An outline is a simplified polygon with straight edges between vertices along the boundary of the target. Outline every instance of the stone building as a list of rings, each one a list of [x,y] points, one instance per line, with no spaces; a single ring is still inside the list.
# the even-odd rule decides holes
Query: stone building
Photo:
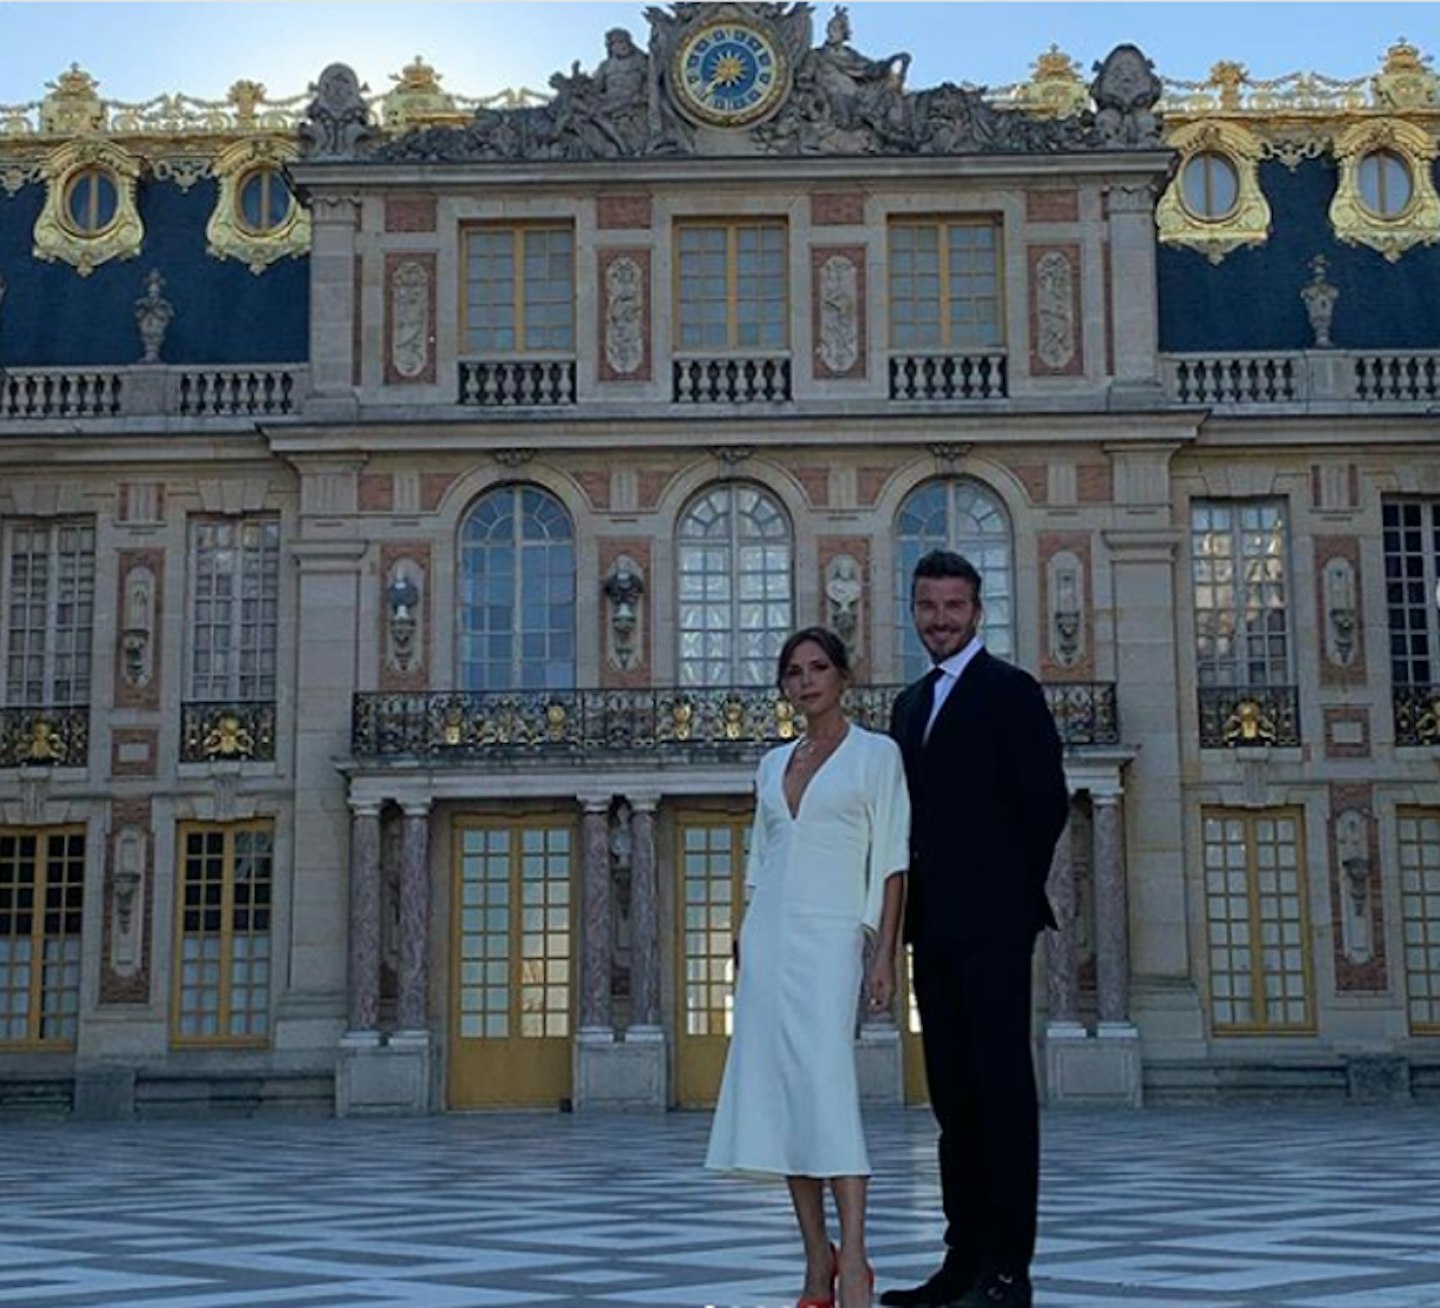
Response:
[[[906,614],[908,568],[936,544],[961,549],[985,574],[987,644],[1040,676],[1063,735],[1073,806],[1050,885],[1062,925],[1037,952],[1036,1050],[1054,1102],[1270,1092],[1410,1096],[1440,1084],[1440,535],[1437,80],[1419,51],[1398,43],[1373,78],[1259,81],[1225,63],[1203,84],[1166,83],[1131,45],[1097,59],[1090,80],[1053,49],[1014,88],[908,87],[908,55],[861,55],[840,8],[818,33],[808,4],[652,7],[645,40],[616,29],[594,71],[556,74],[546,95],[454,96],[419,60],[374,99],[343,64],[288,102],[240,82],[225,103],[115,104],[74,67],[36,104],[0,108],[0,1103],[112,1113],[303,1105],[349,1113],[531,1105],[695,1106],[712,1099],[724,1050],[754,760],[798,725],[772,687],[774,652],[794,626],[823,620],[844,634],[860,669],[853,710],[872,723],[923,663]],[[914,1015],[903,995],[895,1013],[856,1025],[865,1086],[876,1099],[924,1098]]]

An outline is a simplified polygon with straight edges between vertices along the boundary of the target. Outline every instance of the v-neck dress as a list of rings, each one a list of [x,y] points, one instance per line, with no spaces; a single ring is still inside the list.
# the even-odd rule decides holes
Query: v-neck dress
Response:
[[[785,798],[783,777],[796,744],[781,746],[762,757],[756,780],[756,810],[747,865],[748,904],[741,931],[733,1031],[705,1162],[714,1169],[820,1177],[870,1174],[860,1110],[854,1040],[862,977],[865,931],[878,928],[887,878],[907,866],[910,810],[901,754],[892,739],[851,724],[844,739],[808,782],[793,815]]]

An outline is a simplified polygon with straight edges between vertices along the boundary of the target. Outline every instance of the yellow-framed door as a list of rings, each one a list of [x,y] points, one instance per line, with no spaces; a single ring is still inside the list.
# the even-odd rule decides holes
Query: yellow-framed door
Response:
[[[899,969],[901,1045],[903,1060],[904,1094],[906,1103],[911,1105],[928,1104],[928,1086],[925,1072],[921,1023],[913,985],[913,952],[909,945],[903,947]]]
[[[717,1097],[732,1028],[734,979],[732,944],[743,912],[745,863],[751,819],[749,813],[692,811],[677,814],[676,834],[678,1001],[679,1013],[676,1046],[676,1099],[682,1107],[710,1106]]]
[[[453,862],[453,918],[447,1104],[452,1108],[551,1106],[571,1095],[575,986],[575,824],[558,815],[527,817],[461,817],[455,824]]]

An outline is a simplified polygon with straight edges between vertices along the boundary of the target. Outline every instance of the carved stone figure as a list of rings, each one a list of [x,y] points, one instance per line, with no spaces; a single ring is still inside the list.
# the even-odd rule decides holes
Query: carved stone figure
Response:
[[[1036,305],[1037,330],[1036,352],[1046,368],[1055,371],[1065,368],[1075,358],[1075,297],[1074,274],[1070,260],[1060,251],[1048,251],[1038,260],[1036,266]]]
[[[696,128],[678,109],[673,64],[687,37],[720,14],[765,27],[794,72],[788,96],[773,114],[751,127],[720,125],[725,153],[784,155],[931,155],[1046,152],[1159,147],[1159,122],[1153,111],[1162,87],[1148,60],[1134,45],[1120,46],[1107,57],[1091,90],[1099,112],[1083,110],[1064,117],[989,104],[982,89],[947,84],[913,93],[904,89],[911,56],[901,52],[875,60],[851,48],[849,14],[838,6],[819,47],[814,47],[809,3],[736,3],[728,7],[683,2],[644,11],[651,30],[646,50],[623,28],[607,32],[605,57],[591,74],[577,64],[549,79],[554,98],[546,104],[480,109],[465,127],[435,126],[410,131],[378,146],[377,158],[407,162],[546,161],[688,155],[718,149],[714,125]],[[366,151],[373,133],[353,72],[339,65],[328,68],[301,134],[309,157],[345,157]]]
[[[621,255],[610,263],[605,274],[605,328],[604,345],[607,363],[612,371],[619,376],[629,376],[640,369],[645,360],[644,321],[644,280],[642,271],[635,259]]]
[[[158,269],[152,269],[147,278],[146,293],[135,301],[134,314],[143,347],[142,363],[151,364],[160,362],[165,334],[174,316],[174,307],[162,294],[165,282]]]
[[[851,554],[839,554],[832,559],[826,570],[825,596],[828,602],[828,624],[841,638],[852,655],[856,654],[859,629],[859,604],[863,589],[859,564]]]
[[[298,134],[304,156],[310,159],[348,158],[364,152],[377,137],[377,130],[370,120],[370,113],[361,93],[363,89],[354,71],[346,65],[338,63],[327,66],[315,86],[316,95],[307,108],[305,120],[299,125]]]
[[[398,375],[408,380],[417,378],[426,373],[430,360],[429,317],[430,289],[430,273],[419,261],[408,260],[395,267],[391,285],[392,340],[391,345],[393,367]]]
[[[903,115],[903,83],[911,61],[910,53],[899,53],[877,60],[861,55],[849,45],[851,30],[847,7],[838,5],[827,25],[825,43],[813,53],[813,75],[834,123],[844,131],[863,125],[878,127]]]
[[[621,554],[615,561],[603,585],[603,591],[610,604],[609,657],[613,667],[626,672],[640,663],[639,647],[640,605],[646,589],[644,579],[637,563],[630,556]]]
[[[1101,140],[1110,146],[1158,147],[1161,143],[1158,117],[1152,112],[1162,93],[1163,86],[1151,63],[1135,45],[1125,44],[1115,48],[1102,63],[1094,65],[1098,76],[1090,91],[1097,108],[1095,123]]]
[[[1300,292],[1314,337],[1314,347],[1319,348],[1331,348],[1333,344],[1330,333],[1335,305],[1340,295],[1339,289],[1326,281],[1327,261],[1323,255],[1316,255],[1311,261],[1312,279]]]
[[[827,371],[836,375],[846,374],[853,368],[859,357],[858,279],[855,264],[849,257],[837,254],[827,259],[820,268],[819,307],[819,337],[818,350],[821,361]]]

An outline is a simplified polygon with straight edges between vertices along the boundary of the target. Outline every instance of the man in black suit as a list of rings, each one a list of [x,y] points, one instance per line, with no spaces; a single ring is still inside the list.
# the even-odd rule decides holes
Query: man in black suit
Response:
[[[886,1291],[880,1302],[900,1308],[1032,1308],[1029,1272],[1036,1236],[1039,1171],[1039,1112],[1030,1045],[1032,952],[1039,930],[1056,925],[1044,891],[1053,850],[1068,818],[1068,794],[1058,733],[1039,685],[1029,674],[986,652],[978,633],[982,615],[981,576],[962,555],[936,550],[919,560],[912,579],[912,618],[935,667],[901,694],[892,711],[891,730],[904,755],[912,802],[912,832],[904,937],[911,945],[930,1099],[940,1129],[939,1156],[947,1251],[941,1268],[919,1287]]]

